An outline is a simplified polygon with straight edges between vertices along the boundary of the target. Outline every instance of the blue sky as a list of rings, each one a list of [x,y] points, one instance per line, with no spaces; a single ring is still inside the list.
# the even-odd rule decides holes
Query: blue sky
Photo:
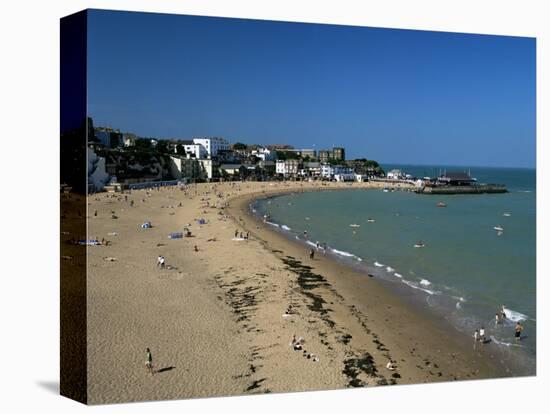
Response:
[[[263,144],[286,143],[299,147],[320,149],[344,145],[348,158],[369,158],[385,163],[535,167],[536,127],[535,39],[527,38],[279,22],[92,10],[89,15],[88,62],[88,112],[96,125],[109,126],[140,135],[167,138],[189,138],[203,136],[222,136],[232,141]]]

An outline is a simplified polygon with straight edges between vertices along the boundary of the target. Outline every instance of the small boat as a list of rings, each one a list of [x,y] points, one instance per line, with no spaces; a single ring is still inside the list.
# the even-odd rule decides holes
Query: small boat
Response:
[[[504,231],[503,227],[499,225],[500,226],[495,226],[494,229],[495,230],[499,232],[503,232]]]
[[[417,248],[421,248],[425,247],[425,245],[422,241],[418,241],[415,245],[414,243],[414,247]]]
[[[368,218],[367,221],[367,222],[372,223],[376,221],[372,218]]]
[[[348,226],[356,228],[361,226],[358,224],[351,224]]]
[[[441,201],[437,203],[437,207],[447,207],[446,203],[445,203]]]
[[[506,217],[510,217],[511,215],[511,213],[508,213],[507,212],[503,213],[503,216]]]
[[[389,189],[386,187],[385,189],[384,187],[382,191],[385,192],[389,192]]]

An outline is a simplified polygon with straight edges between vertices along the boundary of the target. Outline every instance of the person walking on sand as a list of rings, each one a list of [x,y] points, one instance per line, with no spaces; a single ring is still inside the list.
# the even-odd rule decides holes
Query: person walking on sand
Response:
[[[234,235],[235,238],[237,238],[239,234],[238,229],[236,229]]]
[[[516,324],[515,329],[515,341],[518,342],[521,340],[521,334],[523,330],[523,328],[522,324],[518,321]]]
[[[149,373],[152,375],[154,375],[152,354],[149,348],[146,348],[146,360],[145,365]]]
[[[194,251],[197,252],[199,251],[197,245],[194,245]]]
[[[310,253],[309,256],[312,261],[314,259],[314,255],[315,253],[314,249],[310,249]]]
[[[479,330],[476,329],[473,336],[474,337],[474,341],[477,342],[478,342],[480,338],[479,334]]]

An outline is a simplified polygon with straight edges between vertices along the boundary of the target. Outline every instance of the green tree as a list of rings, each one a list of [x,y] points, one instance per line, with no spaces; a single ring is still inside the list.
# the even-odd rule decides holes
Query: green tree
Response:
[[[233,146],[234,151],[235,150],[245,150],[247,149],[247,145],[243,143],[239,142],[235,143]]]
[[[136,138],[135,146],[134,146],[136,150],[150,150],[152,149],[152,145],[150,139],[144,138],[138,138],[137,140]]]
[[[169,142],[166,140],[159,140],[155,148],[158,153],[164,154],[169,152]]]

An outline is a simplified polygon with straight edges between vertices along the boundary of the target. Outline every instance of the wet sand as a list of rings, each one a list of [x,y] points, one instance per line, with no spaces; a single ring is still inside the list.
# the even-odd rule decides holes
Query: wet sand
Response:
[[[110,245],[88,246],[88,402],[102,403],[328,389],[393,384],[405,384],[502,376],[483,349],[473,350],[471,340],[452,330],[442,321],[404,301],[375,279],[320,254],[311,261],[308,249],[271,230],[251,214],[248,207],[253,199],[280,192],[348,188],[350,184],[268,183],[224,183],[189,186],[185,193],[177,187],[134,191],[130,194],[97,194],[88,198],[89,237],[108,240]],[[150,376],[144,367],[146,346],[151,348],[156,373]],[[181,232],[187,225],[193,237],[172,240],[167,237],[170,232]],[[303,349],[295,352],[289,344],[293,335],[304,338]],[[156,263],[158,254],[166,257],[167,269],[160,269]],[[140,224],[151,220],[152,229],[141,229]],[[392,371],[385,367],[390,359],[397,367]],[[354,184],[353,188],[367,188],[373,184]],[[249,240],[241,240],[240,233],[250,233]],[[198,218],[205,218],[206,224],[198,224]]]

